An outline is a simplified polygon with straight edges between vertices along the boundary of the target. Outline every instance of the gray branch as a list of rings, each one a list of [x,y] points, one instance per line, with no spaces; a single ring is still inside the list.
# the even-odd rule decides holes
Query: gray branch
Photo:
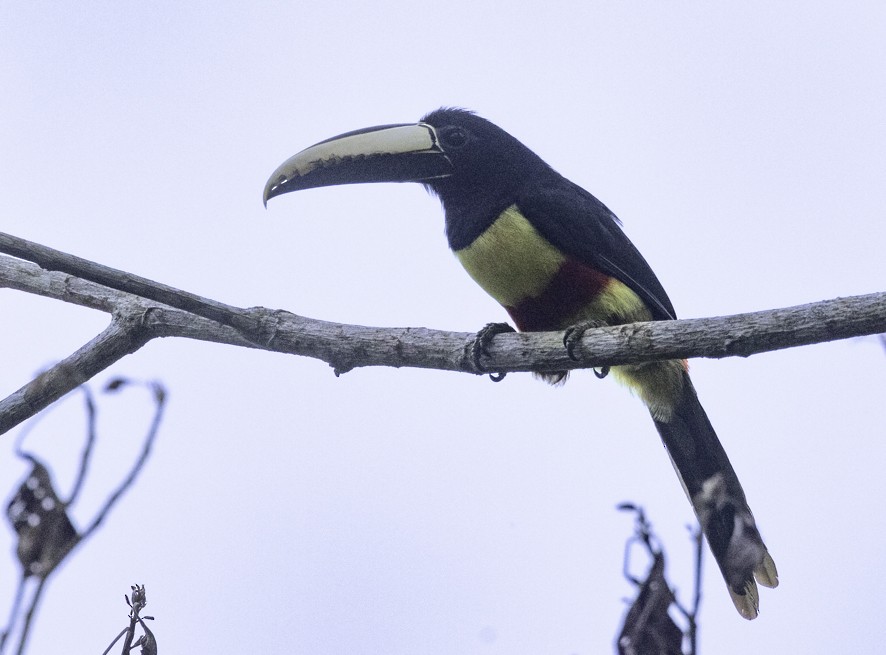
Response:
[[[0,286],[36,294],[111,313],[111,324],[98,336],[0,402],[0,435],[156,337],[182,337],[316,358],[331,364],[337,374],[365,366],[413,367],[479,374],[470,354],[475,334],[418,328],[385,328],[340,324],[305,317],[281,310],[233,307],[0,233],[0,250],[15,256],[0,256]],[[582,339],[578,361],[570,360],[563,346],[563,332],[497,334],[481,360],[485,372],[561,371],[667,359],[743,356],[786,348],[886,332],[886,291],[784,308],[722,317],[641,323],[588,330]]]

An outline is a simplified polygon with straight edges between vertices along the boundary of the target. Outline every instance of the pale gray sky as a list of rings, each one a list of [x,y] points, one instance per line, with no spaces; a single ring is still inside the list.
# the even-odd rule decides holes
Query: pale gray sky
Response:
[[[261,205],[263,182],[282,160],[322,138],[373,124],[410,121],[443,104],[470,107],[505,128],[614,210],[663,282],[681,317],[710,316],[783,306],[885,289],[886,12],[881,3],[406,3],[29,3],[0,5],[0,208],[2,230],[232,304],[278,307],[313,317],[360,324],[470,330],[506,316],[464,273],[446,248],[439,205],[416,185],[369,185],[313,190]],[[613,507],[625,499],[644,504],[668,547],[672,579],[689,592],[691,554],[685,538],[692,514],[644,407],[612,381],[577,374],[562,390],[513,374],[503,383],[434,371],[358,370],[337,379],[322,362],[169,339],[151,344],[107,373],[161,378],[172,395],[167,417],[145,476],[98,536],[57,575],[42,608],[30,652],[99,653],[126,622],[122,595],[134,582],[145,583],[162,653],[609,653],[631,589],[621,576],[622,547],[632,522]],[[883,403],[886,355],[870,338],[724,361],[692,361],[695,386],[738,471],[782,578],[778,590],[763,590],[760,619],[749,623],[737,616],[709,557],[704,588],[701,653],[873,652],[882,647],[886,545],[881,509],[886,492]],[[103,314],[2,290],[0,306],[7,330],[0,344],[0,395],[12,392],[40,368],[72,351],[106,325]],[[145,421],[146,404],[110,399],[90,500],[115,480]],[[38,430],[32,443],[68,474],[81,431],[75,400]],[[5,453],[0,478],[9,490],[22,468]],[[12,580],[16,570],[0,557],[0,580]]]

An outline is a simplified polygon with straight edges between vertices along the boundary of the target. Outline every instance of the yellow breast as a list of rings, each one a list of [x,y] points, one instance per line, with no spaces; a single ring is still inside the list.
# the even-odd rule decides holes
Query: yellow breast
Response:
[[[467,247],[455,252],[457,258],[472,278],[488,293],[503,306],[515,306],[522,300],[539,296],[560,268],[565,258],[554,246],[543,237],[519,211],[515,204],[505,210],[490,227]]]

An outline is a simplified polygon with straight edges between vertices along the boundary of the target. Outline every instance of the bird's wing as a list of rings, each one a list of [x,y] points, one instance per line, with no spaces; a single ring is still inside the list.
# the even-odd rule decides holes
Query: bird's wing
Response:
[[[675,311],[664,289],[644,258],[620,228],[617,217],[601,202],[582,188],[564,180],[564,184],[534,189],[518,199],[517,204],[520,211],[543,237],[565,254],[619,280],[637,293],[647,306],[654,320],[676,319]]]

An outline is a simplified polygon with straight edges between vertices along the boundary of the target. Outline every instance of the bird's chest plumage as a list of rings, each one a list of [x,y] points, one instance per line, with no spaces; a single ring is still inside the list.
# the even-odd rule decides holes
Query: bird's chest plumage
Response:
[[[499,215],[493,223],[468,246],[455,252],[456,256],[469,274],[484,290],[505,307],[513,306],[527,298],[539,296],[549,284],[565,261],[565,256],[556,248],[541,236],[526,218],[512,205]]]
[[[586,264],[569,257],[543,237],[516,206],[512,205],[500,214],[494,222],[469,245],[454,252],[473,279],[508,311],[520,330],[532,331],[562,329],[580,320],[594,319],[609,322],[623,322],[621,308],[629,309],[631,314],[644,309],[638,297],[622,283]]]

